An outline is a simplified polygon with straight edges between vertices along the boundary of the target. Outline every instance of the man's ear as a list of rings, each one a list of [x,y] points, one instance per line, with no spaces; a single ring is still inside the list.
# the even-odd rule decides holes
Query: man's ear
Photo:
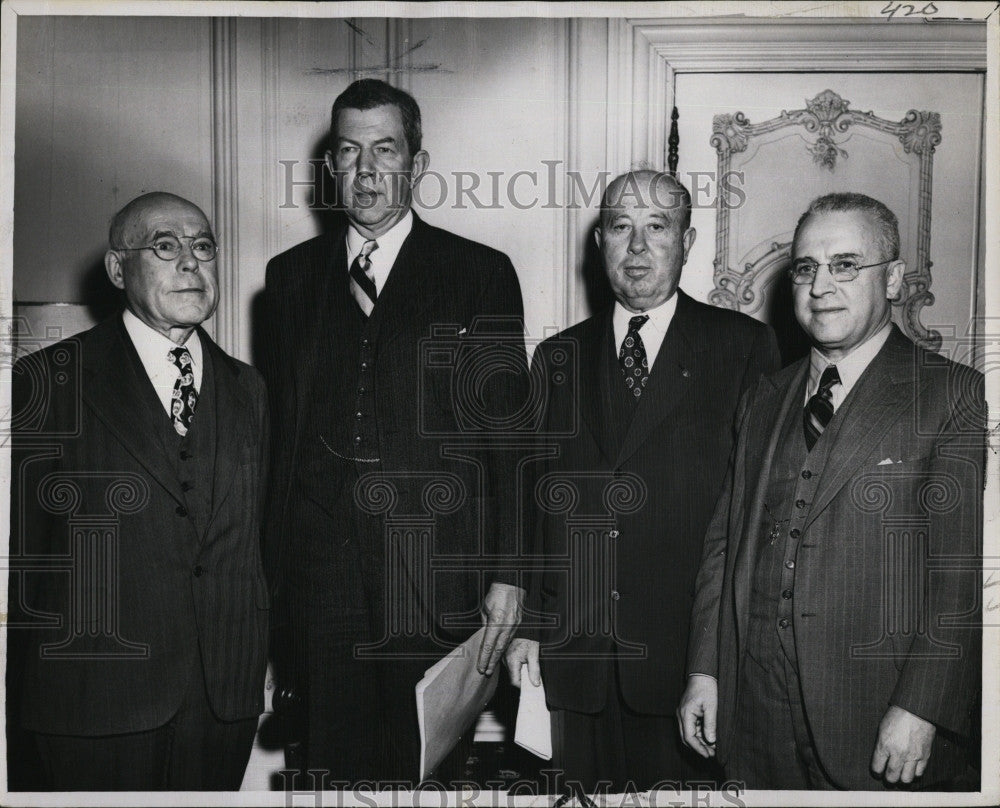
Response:
[[[690,226],[685,232],[682,238],[683,248],[683,257],[682,264],[686,262],[690,251],[696,239],[696,229]]]
[[[601,227],[600,223],[595,225],[593,233],[595,241],[599,249],[602,247],[602,236]]]
[[[411,183],[416,182],[420,176],[428,170],[430,160],[428,151],[420,150],[414,156],[411,165],[410,175]]]
[[[124,290],[125,286],[124,277],[124,267],[121,257],[117,251],[113,250],[108,250],[105,255],[104,260],[107,275],[111,283],[118,289]]]
[[[892,300],[897,299],[903,286],[905,269],[905,262],[901,259],[897,259],[889,264],[886,277],[887,286],[886,295],[887,299]]]
[[[325,164],[331,176],[336,177],[337,175],[333,151],[332,149],[327,149],[324,155]]]

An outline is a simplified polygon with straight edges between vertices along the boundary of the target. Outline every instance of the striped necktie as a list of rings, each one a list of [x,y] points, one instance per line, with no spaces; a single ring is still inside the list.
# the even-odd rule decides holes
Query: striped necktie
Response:
[[[838,371],[835,365],[828,365],[823,371],[817,391],[809,399],[806,404],[803,415],[804,431],[807,447],[810,452],[820,436],[834,415],[834,407],[832,401],[832,388],[841,382]]]
[[[626,385],[633,401],[638,401],[648,381],[649,373],[646,350],[639,331],[648,319],[648,315],[638,315],[630,318],[627,334],[622,344],[619,354],[619,361]]]
[[[352,263],[349,272],[351,293],[366,316],[370,316],[376,302],[377,292],[371,267],[370,255],[379,247],[375,240],[369,240],[364,242],[361,250]]]

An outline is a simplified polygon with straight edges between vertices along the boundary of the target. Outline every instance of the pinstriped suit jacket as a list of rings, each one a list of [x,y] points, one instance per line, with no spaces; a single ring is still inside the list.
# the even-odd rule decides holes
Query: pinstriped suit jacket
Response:
[[[821,761],[834,782],[847,789],[873,788],[869,765],[881,717],[891,703],[934,723],[946,733],[968,734],[980,680],[979,573],[981,562],[985,408],[983,375],[917,347],[895,329],[843,405],[849,407],[824,469],[809,468],[822,476],[800,540],[794,583],[794,632],[805,706]],[[769,470],[783,420],[790,407],[802,408],[808,357],[759,382],[742,403],[741,425],[732,467],[705,540],[692,619],[687,671],[714,675],[719,679],[718,753],[725,765],[733,730],[748,619],[750,591]],[[944,762],[942,735],[939,731],[929,766]],[[949,775],[929,769],[925,781]]]
[[[11,548],[16,562],[37,570],[13,576],[12,613],[37,625],[34,629],[10,632],[12,643],[25,645],[21,723],[29,730],[56,734],[97,735],[144,731],[165,724],[179,708],[200,648],[208,694],[215,713],[224,721],[253,717],[262,712],[269,597],[263,574],[259,544],[268,428],[264,385],[257,371],[223,353],[203,331],[198,331],[213,371],[217,431],[211,518],[201,532],[185,510],[184,488],[150,419],[164,417],[118,315],[87,332],[20,360],[14,370],[14,427]],[[117,531],[117,570],[91,576],[78,552],[74,558],[80,600],[72,602],[69,570],[59,556],[72,548],[70,534],[84,516],[97,523],[109,515]],[[80,608],[101,598],[117,613],[117,638],[104,635],[108,616]],[[70,480],[78,499],[44,495],[46,477]],[[75,658],[43,656],[42,646],[58,643],[75,632]]]

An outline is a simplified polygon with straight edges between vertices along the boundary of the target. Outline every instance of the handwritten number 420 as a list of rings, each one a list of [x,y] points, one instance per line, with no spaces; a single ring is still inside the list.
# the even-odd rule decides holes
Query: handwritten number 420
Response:
[[[930,16],[935,14],[939,11],[932,1],[918,10],[915,5],[894,3],[890,0],[881,10],[880,14],[887,15],[890,20],[899,12],[901,16],[907,17],[915,15],[926,16]]]

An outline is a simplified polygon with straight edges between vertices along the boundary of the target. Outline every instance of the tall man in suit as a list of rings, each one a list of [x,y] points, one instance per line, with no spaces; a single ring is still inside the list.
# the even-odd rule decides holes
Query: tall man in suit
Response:
[[[979,683],[978,574],[981,539],[985,409],[983,375],[915,346],[890,321],[890,305],[904,282],[896,217],[881,202],[857,193],[836,193],[816,199],[797,223],[790,271],[796,318],[812,341],[811,355],[760,382],[745,400],[734,462],[706,537],[692,620],[688,686],[677,712],[684,740],[703,755],[716,755],[730,776],[755,789],[835,788],[876,789],[901,782],[938,786],[964,773],[963,738],[969,735]]]
[[[411,209],[412,187],[430,160],[421,145],[420,108],[410,95],[376,79],[351,84],[333,104],[327,165],[336,182],[347,223],[276,257],[267,265],[261,363],[272,399],[275,459],[268,520],[268,558],[282,615],[275,642],[282,688],[305,708],[305,766],[341,781],[393,778],[413,782],[419,765],[419,741],[414,689],[425,669],[485,619],[488,625],[477,663],[482,674],[492,673],[519,618],[524,593],[517,583],[516,457],[498,444],[503,426],[520,411],[527,377],[519,283],[509,259],[502,253],[424,223]]]
[[[698,303],[677,289],[680,274],[696,235],[690,224],[690,194],[667,174],[642,171],[623,175],[607,186],[596,236],[616,304],[540,345],[534,362],[548,385],[543,437],[555,450],[538,474],[534,495],[541,508],[537,531],[543,569],[531,591],[531,608],[552,626],[521,634],[508,649],[507,662],[516,685],[524,661],[532,681],[544,680],[549,707],[556,710],[556,764],[568,778],[591,790],[603,781],[618,791],[711,776],[711,770],[681,746],[670,716],[684,687],[683,654],[700,544],[722,482],[735,433],[735,413],[740,394],[779,362],[771,329],[743,315]],[[565,353],[575,354],[579,383],[565,384]]]
[[[133,199],[113,217],[105,266],[111,282],[124,292],[125,310],[84,333],[23,358],[14,366],[14,449],[12,504],[12,621],[25,632],[12,632],[12,643],[24,645],[8,681],[20,687],[18,720],[37,740],[43,768],[41,787],[62,790],[238,790],[263,705],[269,599],[261,561],[260,537],[267,428],[266,395],[259,373],[223,353],[199,326],[214,312],[218,299],[215,238],[204,213],[190,201],[159,191]]]

